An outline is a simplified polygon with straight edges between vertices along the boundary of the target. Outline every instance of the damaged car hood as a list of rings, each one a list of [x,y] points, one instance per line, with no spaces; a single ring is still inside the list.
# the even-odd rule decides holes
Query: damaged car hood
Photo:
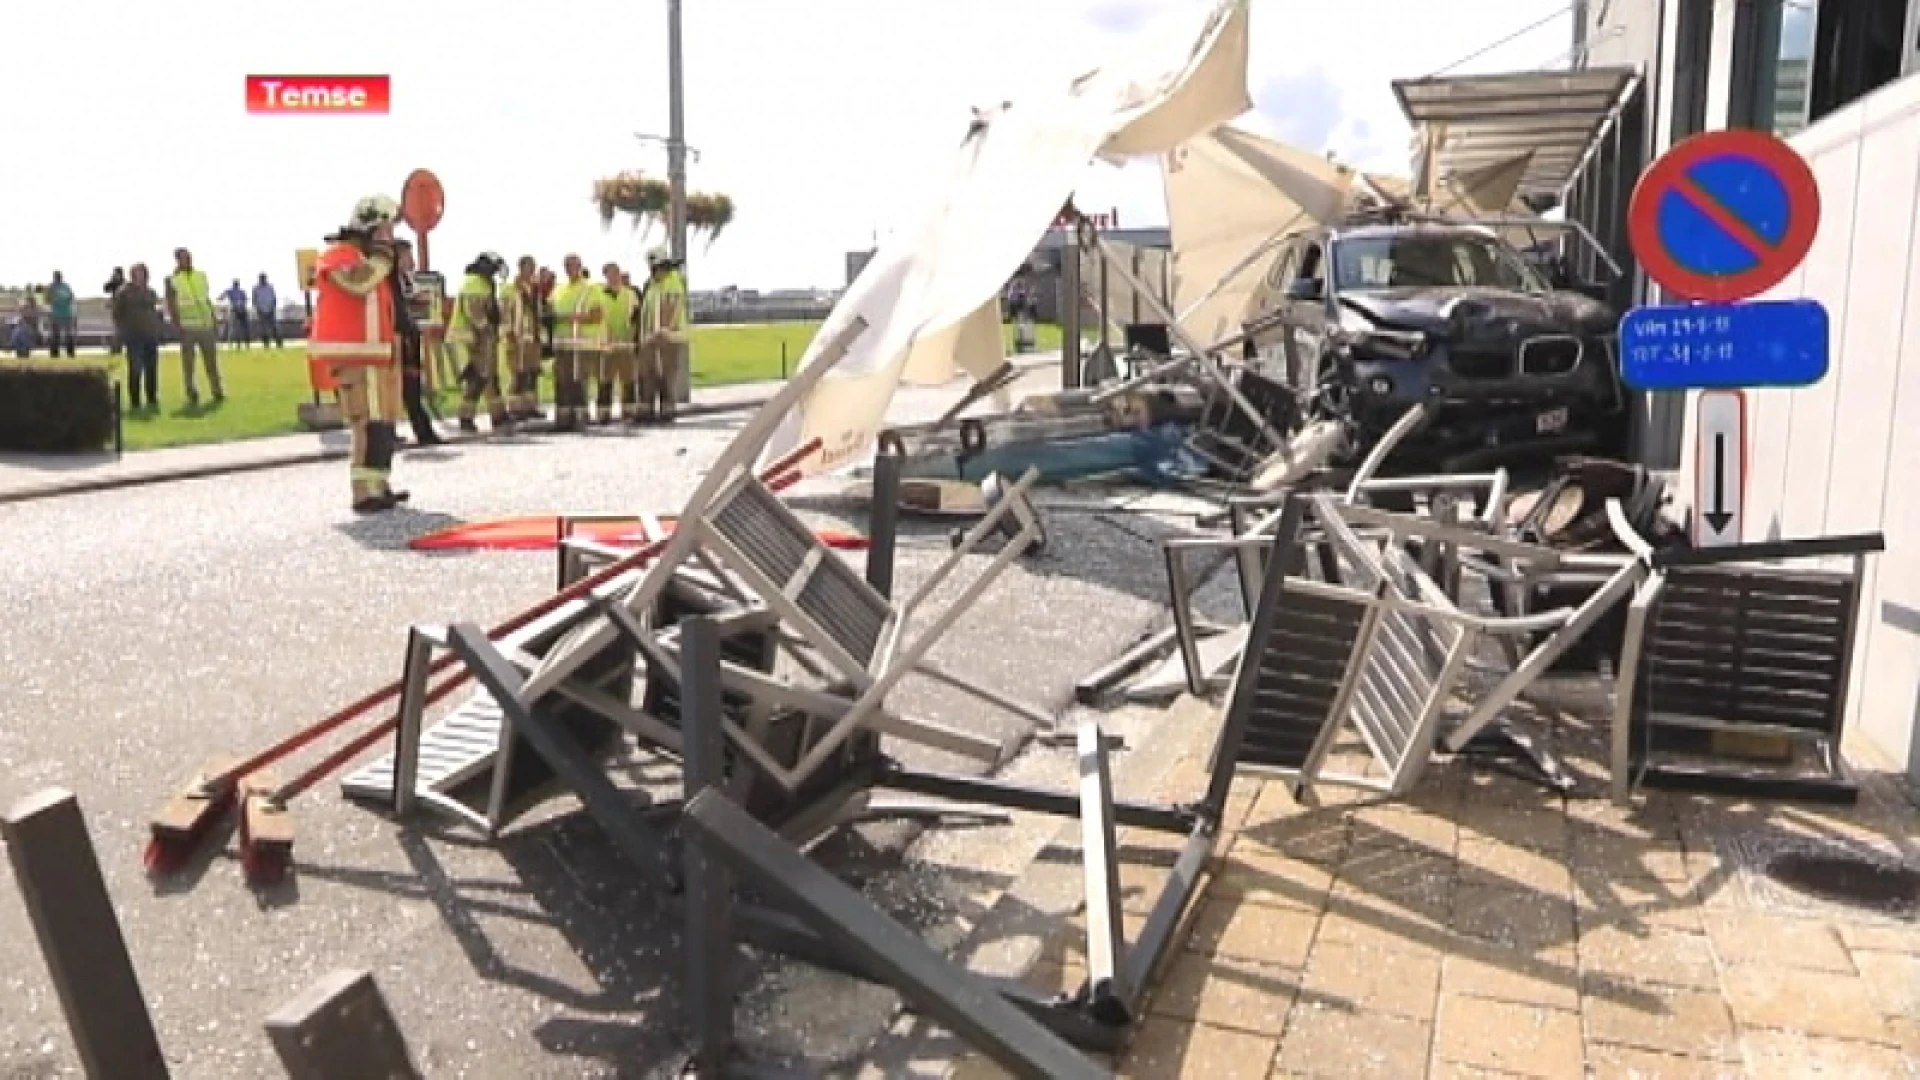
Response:
[[[1451,287],[1403,287],[1340,292],[1340,305],[1381,329],[1419,331],[1447,337],[1513,337],[1545,332],[1606,333],[1614,322],[1608,308],[1586,296],[1571,292],[1537,293]]]

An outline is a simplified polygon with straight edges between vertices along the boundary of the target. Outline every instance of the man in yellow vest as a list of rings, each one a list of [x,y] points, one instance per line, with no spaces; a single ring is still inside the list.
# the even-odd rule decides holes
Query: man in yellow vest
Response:
[[[613,420],[616,392],[624,419],[630,424],[635,422],[636,398],[634,379],[636,359],[636,327],[641,299],[617,264],[609,263],[603,267],[604,281],[603,288],[607,305],[606,348],[602,358],[594,410],[594,423],[608,424]]]
[[[458,416],[459,427],[466,432],[478,431],[475,421],[476,406],[484,397],[493,434],[510,434],[513,428],[501,395],[499,354],[502,314],[496,291],[497,279],[505,269],[503,257],[490,252],[480,255],[466,270],[448,329],[448,342],[458,351],[457,362],[462,374],[463,390]]]
[[[554,426],[555,431],[579,431],[587,418],[588,405],[584,380],[596,371],[605,346],[607,307],[605,292],[589,278],[579,255],[569,254],[563,263],[568,280],[554,291],[552,306],[556,323],[554,374],[556,400]]]
[[[512,420],[529,420],[541,417],[538,399],[542,362],[542,351],[540,314],[542,303],[535,260],[530,256],[522,256],[518,261],[518,274],[501,296],[502,317],[511,383],[507,406]]]
[[[689,315],[685,282],[678,265],[665,247],[657,247],[648,254],[650,278],[642,299],[639,332],[639,351],[640,415],[670,424],[675,418],[677,373],[687,361],[689,342]]]
[[[185,393],[189,407],[198,406],[199,398],[196,382],[196,354],[202,358],[214,402],[224,401],[224,393],[218,358],[218,335],[216,314],[206,275],[193,266],[191,253],[184,247],[175,250],[176,269],[165,283],[165,307],[179,338]]]

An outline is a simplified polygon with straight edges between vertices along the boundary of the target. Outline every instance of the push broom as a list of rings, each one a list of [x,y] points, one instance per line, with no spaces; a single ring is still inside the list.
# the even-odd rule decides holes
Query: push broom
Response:
[[[251,881],[268,882],[282,877],[291,859],[292,831],[285,804],[394,732],[399,724],[398,712],[345,744],[311,768],[282,785],[268,768],[401,696],[402,682],[397,680],[239,762],[221,758],[173,796],[150,822],[150,840],[142,859],[150,874],[165,875],[189,862],[203,840],[242,798],[246,804],[239,823],[242,870]],[[643,546],[488,631],[493,640],[509,635],[620,575],[645,566],[658,556],[667,541],[662,540]],[[822,446],[817,438],[770,464],[759,476],[776,491],[799,481],[798,465]],[[456,671],[429,689],[424,704],[435,704],[469,680],[466,670]],[[431,665],[429,676],[438,676],[456,665],[456,657],[445,655]]]

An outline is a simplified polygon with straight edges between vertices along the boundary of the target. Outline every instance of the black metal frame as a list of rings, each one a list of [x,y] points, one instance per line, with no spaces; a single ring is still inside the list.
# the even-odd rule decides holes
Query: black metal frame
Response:
[[[685,888],[693,1066],[704,1075],[754,1068],[739,1058],[732,1026],[734,949],[738,941],[890,987],[1019,1076],[1103,1075],[1093,1062],[1070,1049],[1110,1052],[1120,1049],[1199,889],[1201,873],[1220,835],[1239,737],[1231,710],[1208,786],[1197,802],[1176,805],[1114,799],[1106,757],[1112,742],[1091,722],[1080,733],[1081,783],[1073,791],[909,768],[879,752],[878,738],[869,739],[825,803],[845,789],[900,791],[1080,820],[1085,841],[1092,976],[1074,993],[1047,996],[1010,980],[979,976],[952,963],[831,876],[728,797],[721,689],[722,627],[710,616],[679,619],[683,802],[635,804],[633,794],[616,789],[558,721],[520,701],[523,676],[476,625],[450,627],[447,645],[502,708],[504,731],[524,742],[580,798],[587,811],[663,893]],[[1186,840],[1137,940],[1122,940],[1115,830],[1118,825],[1181,835]],[[874,533],[867,578],[878,588],[890,587],[899,468],[883,458],[876,469]],[[736,875],[780,903],[773,908],[746,903],[735,897]],[[655,825],[662,809],[677,810],[681,850]],[[642,629],[627,620],[615,622],[628,637]]]

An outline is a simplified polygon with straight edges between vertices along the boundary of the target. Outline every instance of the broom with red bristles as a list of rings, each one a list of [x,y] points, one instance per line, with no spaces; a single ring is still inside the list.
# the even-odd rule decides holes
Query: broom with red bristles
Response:
[[[393,733],[399,725],[398,710],[283,785],[268,768],[400,697],[403,683],[397,680],[237,763],[216,762],[169,800],[150,822],[150,839],[142,861],[150,874],[168,874],[189,862],[203,840],[238,802],[245,802],[240,822],[240,845],[243,871],[251,882],[269,883],[283,877],[291,859],[292,831],[285,804]],[[621,574],[643,567],[658,557],[667,542],[662,540],[638,549],[492,629],[488,636],[497,641]],[[761,481],[777,492],[800,480],[799,465],[822,446],[817,438],[772,463],[761,475]],[[463,668],[429,688],[423,704],[434,705],[469,680]],[[457,665],[456,657],[446,655],[433,663],[428,676],[436,676]]]

